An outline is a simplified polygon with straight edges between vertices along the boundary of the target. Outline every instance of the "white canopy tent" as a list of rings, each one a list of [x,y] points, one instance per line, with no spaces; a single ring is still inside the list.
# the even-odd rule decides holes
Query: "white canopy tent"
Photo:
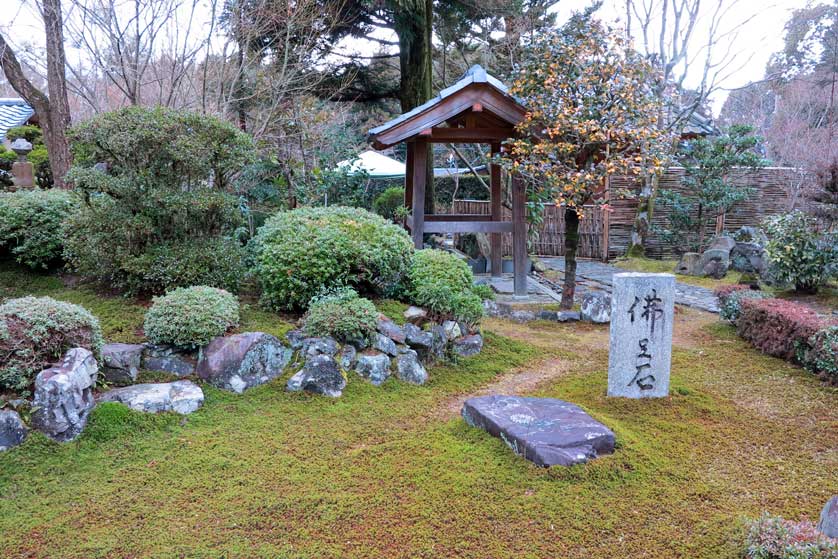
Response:
[[[385,178],[404,178],[406,170],[406,164],[372,150],[367,150],[358,155],[355,159],[342,161],[337,164],[337,169],[349,168],[349,174],[364,171],[372,178],[380,179]],[[470,169],[452,166],[450,167],[434,168],[434,176],[439,177],[469,174]],[[485,166],[475,166],[476,171],[484,170]]]

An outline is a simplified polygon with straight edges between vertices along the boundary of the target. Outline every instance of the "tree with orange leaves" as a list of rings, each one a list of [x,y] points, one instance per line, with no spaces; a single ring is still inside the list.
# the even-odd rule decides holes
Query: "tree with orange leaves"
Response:
[[[575,289],[579,220],[585,218],[586,206],[607,207],[606,184],[608,177],[614,174],[636,176],[664,171],[666,156],[673,143],[669,133],[657,127],[662,104],[653,87],[657,75],[652,65],[634,49],[622,36],[592,17],[593,9],[574,14],[557,32],[536,36],[528,46],[526,55],[511,86],[511,93],[519,98],[527,109],[526,117],[518,126],[518,137],[505,143],[501,161],[506,169],[521,176],[527,185],[530,219],[537,221],[542,203],[549,202],[565,207],[565,275],[561,305],[565,309],[572,308]]]

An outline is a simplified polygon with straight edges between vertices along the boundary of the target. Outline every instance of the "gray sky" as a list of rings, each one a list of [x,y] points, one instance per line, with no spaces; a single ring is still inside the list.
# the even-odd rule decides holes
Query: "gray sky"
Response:
[[[732,28],[746,22],[737,33],[727,38],[724,46],[739,54],[731,67],[738,70],[720,84],[724,88],[716,93],[712,99],[714,111],[717,115],[727,94],[726,89],[740,87],[761,78],[770,55],[782,48],[783,27],[793,9],[805,7],[809,0],[724,0],[732,6],[725,19],[726,25]],[[0,14],[0,28],[17,47],[28,43],[36,49],[43,44],[43,29],[32,0],[0,0],[3,8]],[[624,0],[605,0],[599,15],[605,20],[620,25],[624,24],[625,15]],[[560,21],[566,19],[573,11],[589,5],[589,0],[561,0],[556,8]],[[709,13],[704,13],[696,34],[696,50],[706,32],[704,28],[709,20]],[[68,59],[72,62],[77,55],[71,47],[68,51]],[[208,21],[210,11],[208,7],[200,11]],[[350,50],[365,50],[365,45],[359,43]],[[705,5],[709,9],[714,0],[705,0]],[[691,86],[689,77],[685,85]],[[70,3],[65,2],[65,11]]]

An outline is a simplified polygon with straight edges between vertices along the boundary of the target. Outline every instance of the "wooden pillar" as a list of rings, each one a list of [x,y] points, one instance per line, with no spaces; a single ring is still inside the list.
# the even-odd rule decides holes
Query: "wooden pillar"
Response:
[[[406,152],[405,181],[405,191],[404,204],[407,209],[412,209],[413,199],[413,157],[414,157],[412,144],[408,144]]]
[[[415,248],[419,250],[423,249],[423,239],[425,215],[425,209],[424,204],[428,145],[426,141],[422,140],[416,140],[410,147],[413,152],[412,167],[408,170],[412,175],[413,196],[412,201],[412,229],[411,233]]]
[[[501,170],[500,166],[496,164],[491,164],[490,191],[491,217],[492,221],[502,221],[502,199],[501,176]],[[491,275],[495,277],[500,276],[502,271],[502,233],[490,233],[491,267]],[[500,143],[492,143],[491,148],[492,157],[500,152]]]
[[[514,297],[523,297],[527,296],[527,275],[526,271],[527,253],[526,195],[525,183],[517,176],[513,176],[512,183],[512,194],[513,250],[514,272]]]

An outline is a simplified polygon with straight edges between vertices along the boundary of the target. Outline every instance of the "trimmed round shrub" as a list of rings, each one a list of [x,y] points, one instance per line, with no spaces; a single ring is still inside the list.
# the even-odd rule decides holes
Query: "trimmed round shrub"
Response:
[[[335,285],[348,285],[356,288],[359,292],[390,296],[397,292],[407,274],[413,254],[413,245],[406,231],[381,217],[362,209],[336,206],[327,208],[309,207],[278,213],[268,219],[251,243],[256,273],[262,288],[262,302],[271,309],[303,309],[316,294]]]
[[[375,306],[370,300],[360,297],[354,289],[345,287],[324,292],[311,300],[309,308],[304,317],[304,330],[307,335],[316,337],[329,336],[343,342],[355,340],[370,340],[376,331],[378,318],[378,312]]]
[[[832,384],[838,385],[838,326],[833,325],[823,328],[810,337],[805,344],[801,343],[798,347],[798,359],[807,370],[821,377]]]
[[[144,330],[149,341],[158,344],[166,344],[184,348],[195,348],[206,345],[214,338],[222,335],[239,324],[239,304],[235,296],[224,290],[203,285],[176,289],[163,296],[155,297],[152,305],[145,315]]]
[[[824,326],[822,319],[809,307],[782,299],[768,298],[764,299],[741,299],[741,310],[736,322],[737,333],[763,353],[788,360],[795,359],[799,345],[804,343]]]
[[[766,248],[769,264],[768,275],[780,283],[793,285],[796,291],[807,292],[814,292],[835,272],[838,259],[838,237],[834,234],[819,234],[817,219],[800,211],[766,218],[763,225],[769,239]]]
[[[471,325],[477,324],[484,314],[481,294],[484,290],[478,287],[475,293],[473,272],[466,263],[449,252],[433,249],[419,251],[415,254],[409,277],[411,302],[428,309],[438,319],[451,319],[465,322]]]
[[[396,218],[396,212],[398,208],[404,207],[404,200],[405,192],[403,187],[390,187],[385,190],[374,199],[373,204],[373,211],[379,215],[392,220]]]
[[[45,297],[25,297],[6,301],[0,308],[0,388],[21,392],[29,389],[38,373],[60,359],[67,350],[77,347],[82,347],[91,350],[98,358],[103,344],[103,339],[99,321],[89,312],[81,306]]]
[[[720,308],[719,315],[721,319],[731,323],[735,323],[741,312],[741,302],[745,299],[763,299],[769,297],[765,292],[747,289],[733,290],[725,297],[720,299]]]
[[[34,269],[45,269],[60,260],[63,246],[62,222],[78,208],[78,199],[70,192],[62,190],[42,190],[36,189],[0,193],[0,248],[8,250],[17,262]]]

